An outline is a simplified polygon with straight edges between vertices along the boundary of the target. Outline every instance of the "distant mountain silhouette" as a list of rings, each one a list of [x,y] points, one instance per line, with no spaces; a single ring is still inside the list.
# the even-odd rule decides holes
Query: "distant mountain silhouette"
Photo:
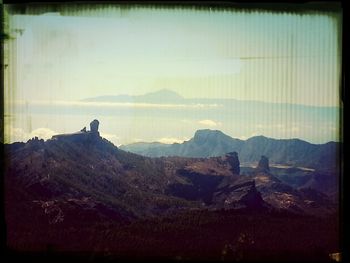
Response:
[[[84,99],[83,101],[92,102],[127,102],[148,103],[155,103],[159,104],[170,103],[180,103],[184,101],[184,98],[175,92],[167,89],[162,89],[160,90],[142,95],[128,95],[106,96],[102,96]]]
[[[319,170],[331,170],[338,169],[339,163],[339,143],[334,142],[330,142],[323,144],[312,144],[302,140],[296,139],[274,139],[261,136],[257,136],[244,140],[235,139],[217,130],[204,129],[206,130],[197,130],[193,138],[181,144],[176,143],[171,145],[165,144],[151,144],[143,143],[141,148],[136,144],[123,145],[119,147],[124,150],[151,157],[170,156],[195,157],[208,157],[219,156],[232,151],[236,151],[242,163],[257,163],[262,155],[267,156],[271,163],[313,168]]]

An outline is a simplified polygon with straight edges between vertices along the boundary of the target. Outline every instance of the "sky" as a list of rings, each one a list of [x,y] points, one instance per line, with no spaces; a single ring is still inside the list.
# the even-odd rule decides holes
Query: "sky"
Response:
[[[328,13],[304,13],[242,12],[226,9],[216,10],[209,8],[200,10],[169,8],[132,7],[127,9],[116,6],[94,10],[63,13],[46,13],[39,15],[7,14],[7,30],[11,37],[5,44],[5,101],[5,142],[24,141],[35,135],[47,139],[54,134],[78,131],[95,118],[100,119],[102,135],[117,145],[140,141],[182,142],[191,138],[196,130],[204,128],[218,129],[235,138],[245,139],[257,135],[278,138],[299,138],[315,143],[339,141],[340,73],[341,48],[339,44],[339,16]],[[126,94],[135,95],[147,94],[162,89],[167,89],[175,92],[187,99],[202,98],[210,99],[213,103],[200,107],[175,105],[165,108],[158,105],[116,104],[112,105],[80,104],[80,100],[97,96]],[[246,105],[235,101],[261,102]],[[231,103],[223,103],[223,99],[232,99]]]

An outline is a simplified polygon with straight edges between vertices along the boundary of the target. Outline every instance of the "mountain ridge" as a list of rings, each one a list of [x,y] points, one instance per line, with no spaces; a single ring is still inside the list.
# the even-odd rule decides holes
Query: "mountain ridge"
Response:
[[[54,195],[62,195],[66,198],[78,191],[83,195],[88,192],[90,197],[95,197],[97,202],[107,203],[117,208],[120,213],[133,217],[151,214],[162,206],[159,202],[182,204],[186,208],[202,201],[210,205],[216,187],[222,181],[227,181],[229,185],[252,180],[258,182],[257,186],[263,184],[262,193],[264,195],[267,182],[273,181],[285,185],[286,183],[274,178],[270,172],[268,157],[262,155],[259,164],[256,169],[240,176],[240,157],[233,146],[230,150],[220,156],[198,157],[171,157],[151,158],[123,151],[107,140],[101,137],[98,131],[98,121],[94,120],[90,125],[91,131],[84,129],[77,133],[58,135],[53,136],[51,140],[40,140],[36,137],[23,144],[7,145],[8,156],[11,161],[6,172],[14,181],[18,180],[25,188],[36,189],[37,193],[43,193],[45,198]],[[210,140],[231,139],[219,130],[212,131],[208,130],[197,131],[194,138],[187,143],[197,145],[201,150]],[[248,187],[245,191],[256,191],[254,182],[253,188]],[[271,198],[271,190],[265,193]],[[66,184],[71,185],[69,189],[64,188]],[[306,182],[306,186],[312,185],[312,182]],[[270,187],[281,187],[274,184]],[[239,140],[235,142],[239,144],[243,142]],[[325,188],[324,184],[319,186]],[[21,174],[21,179],[17,176]]]
[[[262,154],[270,158],[270,162],[278,164],[286,164],[296,166],[308,167],[318,169],[323,168],[320,166],[328,166],[330,169],[337,168],[339,162],[337,152],[339,151],[340,143],[331,141],[323,144],[313,144],[297,138],[291,139],[276,139],[263,136],[254,136],[246,140],[242,140],[231,137],[218,130],[203,129],[197,130],[191,139],[180,144],[142,143],[143,148],[139,150],[136,144],[122,145],[119,147],[124,150],[129,151],[151,157],[171,156],[192,157],[208,157],[219,156],[233,150],[238,153],[242,162],[257,162]]]
[[[170,89],[165,88],[139,95],[122,94],[116,95],[105,95],[86,98],[82,99],[81,101],[91,102],[95,101],[104,102],[140,102],[163,103],[164,99],[169,103],[173,102],[174,103],[180,102],[189,103],[211,103],[221,101],[219,102],[225,103],[229,102],[230,103],[234,102],[239,104],[241,106],[245,104],[259,105],[268,104],[276,106],[284,105],[300,107],[301,108],[315,108],[320,109],[324,108],[331,109],[337,109],[340,107],[334,106],[322,106],[314,105],[298,104],[278,102],[269,102],[257,100],[245,100],[230,98],[186,98],[174,91]],[[147,101],[141,101],[145,98],[152,98]],[[154,100],[157,98],[159,100]],[[163,97],[159,97],[159,95]]]
[[[173,91],[168,89],[161,89],[156,91],[140,95],[129,95],[125,94],[117,95],[110,95],[94,97],[84,99],[81,101],[90,102],[133,102],[154,103],[158,103],[162,104],[167,103],[175,103],[181,102],[185,100],[184,97]]]
[[[93,258],[97,252],[111,259],[123,255],[129,258],[148,256],[156,256],[174,259],[180,254],[190,259],[220,259],[224,250],[237,248],[239,253],[246,250],[245,258],[258,260],[276,258],[276,250],[282,251],[278,258],[285,259],[286,249],[302,258],[312,258],[321,250],[331,254],[336,244],[337,204],[319,190],[327,186],[316,180],[318,176],[306,171],[282,169],[282,174],[276,174],[267,157],[261,157],[260,166],[242,169],[237,152],[231,151],[222,156],[203,158],[169,157],[151,158],[124,151],[100,136],[97,129],[88,131],[84,128],[81,132],[56,136],[46,141],[34,138],[25,143],[16,143],[5,146],[4,180],[5,184],[5,212],[7,232],[7,246],[16,251],[68,251],[89,253]],[[290,180],[300,173],[303,180]],[[283,178],[287,171],[291,178]]]

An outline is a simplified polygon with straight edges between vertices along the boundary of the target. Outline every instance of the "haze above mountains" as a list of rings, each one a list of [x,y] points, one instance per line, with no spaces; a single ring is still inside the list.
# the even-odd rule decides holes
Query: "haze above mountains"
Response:
[[[159,91],[135,96],[128,95],[108,96],[103,96],[76,101],[42,101],[23,103],[15,106],[15,113],[23,117],[13,118],[10,125],[6,126],[5,133],[6,142],[25,141],[34,136],[39,136],[41,131],[47,131],[48,135],[64,133],[79,129],[88,121],[96,116],[105,123],[104,136],[110,140],[116,145],[127,144],[140,141],[147,142],[155,141],[168,143],[185,141],[192,137],[197,130],[206,129],[213,129],[220,130],[231,137],[245,139],[259,135],[277,139],[286,139],[297,138],[314,143],[325,143],[331,141],[339,141],[339,107],[317,107],[293,104],[273,103],[218,98],[216,99],[184,98],[180,95],[172,91],[164,89]],[[30,117],[30,121],[24,121],[23,112]]]
[[[85,99],[84,103],[92,103],[91,107],[101,106],[117,107],[113,112],[114,116],[125,115],[134,118],[142,117],[143,131],[147,134],[149,125],[156,122],[158,129],[152,129],[147,137],[137,136],[145,141],[163,141],[155,138],[150,139],[151,134],[159,134],[159,138],[169,137],[176,138],[189,138],[197,130],[206,128],[219,129],[232,136],[245,139],[258,135],[262,135],[272,138],[286,139],[297,138],[315,143],[325,143],[331,141],[339,141],[337,120],[339,116],[339,107],[319,107],[295,104],[275,103],[259,101],[250,101],[221,98],[185,98],[173,91],[165,89],[153,92],[134,96],[129,95],[103,96]],[[122,140],[121,144],[131,144]],[[145,118],[150,123],[145,123]]]

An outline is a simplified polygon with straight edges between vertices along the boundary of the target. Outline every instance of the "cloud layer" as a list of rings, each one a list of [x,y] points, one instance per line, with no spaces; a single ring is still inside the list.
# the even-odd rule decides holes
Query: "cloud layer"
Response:
[[[102,137],[108,140],[113,143],[113,144],[117,146],[121,145],[119,139],[120,139],[117,135],[108,133],[101,133],[103,132],[100,133],[101,137]]]
[[[182,143],[187,140],[189,139],[187,138],[183,138],[183,139],[171,137],[163,137],[165,138],[161,138],[157,140],[158,142],[166,144],[181,143]]]
[[[58,134],[58,133],[50,129],[46,128],[38,128],[29,132],[24,131],[22,128],[10,127],[12,126],[5,128],[5,143],[21,142],[25,142],[32,138],[37,137],[40,139],[45,139],[43,140],[51,139],[52,136]]]
[[[217,122],[209,119],[206,119],[198,121],[199,124],[204,126],[213,127],[221,126],[223,124],[219,122]]]

